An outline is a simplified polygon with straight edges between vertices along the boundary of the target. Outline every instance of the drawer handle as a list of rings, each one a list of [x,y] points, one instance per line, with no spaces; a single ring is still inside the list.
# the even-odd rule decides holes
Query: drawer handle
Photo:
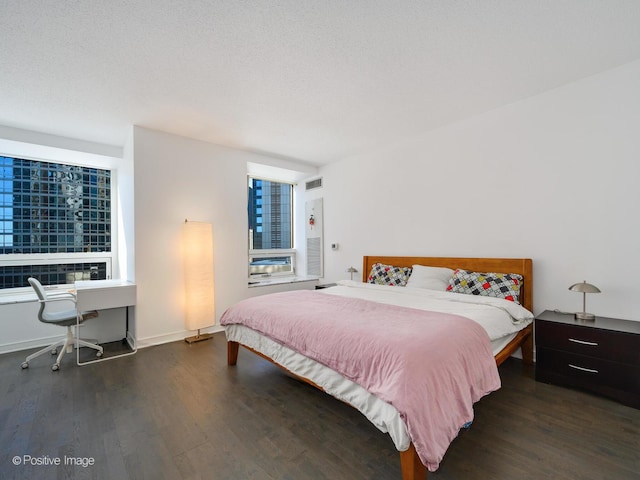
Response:
[[[571,342],[572,342],[584,345],[593,346],[598,346],[598,343],[594,342],[590,342],[576,339],[571,338],[567,339]]]
[[[574,369],[590,373],[599,373],[598,370],[592,369],[587,368],[573,365],[572,364],[568,364],[568,366]]]

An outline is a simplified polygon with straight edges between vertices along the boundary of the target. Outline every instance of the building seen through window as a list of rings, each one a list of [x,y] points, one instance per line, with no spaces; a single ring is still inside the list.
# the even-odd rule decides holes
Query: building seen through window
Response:
[[[249,276],[261,276],[289,274],[295,273],[295,253],[293,249],[293,186],[290,184],[250,177],[248,188],[249,258]]]
[[[111,275],[111,171],[101,169],[0,156],[0,260],[0,289],[28,286],[26,279],[30,276],[36,276],[44,286],[71,283],[78,279],[104,279]]]

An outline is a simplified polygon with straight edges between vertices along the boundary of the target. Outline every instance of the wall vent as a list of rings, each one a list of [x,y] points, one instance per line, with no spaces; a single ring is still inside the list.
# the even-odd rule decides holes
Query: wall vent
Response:
[[[306,248],[306,265],[307,269],[306,274],[321,277],[323,277],[323,199],[319,198],[305,202],[305,212],[307,221],[305,226]]]
[[[322,186],[322,177],[306,182],[306,191],[310,190],[323,187]]]

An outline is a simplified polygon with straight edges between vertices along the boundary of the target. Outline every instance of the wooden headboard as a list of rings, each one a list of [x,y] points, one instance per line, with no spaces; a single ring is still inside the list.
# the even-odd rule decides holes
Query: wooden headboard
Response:
[[[516,273],[523,276],[523,282],[520,300],[521,305],[533,313],[533,271],[531,259],[513,258],[466,258],[444,257],[414,257],[392,256],[363,256],[363,279],[365,283],[374,263],[381,263],[401,267],[410,267],[415,264],[427,266],[444,267],[454,269],[458,268],[470,271],[506,273]]]

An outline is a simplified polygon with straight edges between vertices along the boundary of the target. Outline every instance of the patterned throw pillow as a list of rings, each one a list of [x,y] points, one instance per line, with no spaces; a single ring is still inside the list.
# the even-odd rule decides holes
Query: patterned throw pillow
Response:
[[[367,283],[396,286],[406,286],[407,282],[412,270],[410,267],[398,267],[377,263],[372,266],[371,272],[368,277]]]
[[[523,277],[518,274],[492,273],[487,273],[469,272],[458,268],[450,280],[447,291],[458,293],[489,296],[501,298],[512,301],[519,304],[519,298]]]

